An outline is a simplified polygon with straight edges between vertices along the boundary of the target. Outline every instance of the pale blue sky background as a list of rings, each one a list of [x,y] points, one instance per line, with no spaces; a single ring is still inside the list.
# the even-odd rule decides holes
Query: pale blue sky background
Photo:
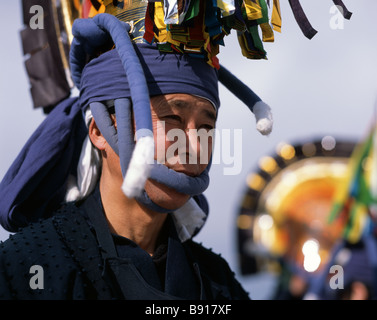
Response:
[[[246,83],[272,107],[274,115],[274,130],[268,138],[256,132],[254,116],[221,85],[221,106],[219,116],[218,129],[242,129],[242,154],[237,154],[242,160],[242,171],[236,176],[223,176],[224,163],[213,165],[211,171],[211,185],[206,193],[211,210],[208,222],[196,239],[226,258],[238,275],[235,223],[238,208],[246,183],[246,175],[257,166],[258,161],[263,155],[273,153],[278,143],[321,137],[325,135],[361,140],[373,119],[377,89],[377,25],[375,21],[377,0],[343,0],[353,14],[351,21],[345,21],[343,30],[334,30],[329,26],[334,14],[329,12],[333,4],[331,0],[300,0],[311,23],[319,32],[311,41],[304,37],[294,19],[287,0],[281,0],[281,8],[283,19],[282,33],[275,36],[275,43],[267,43],[268,61],[248,60],[241,55],[235,32],[225,39],[226,46],[221,48],[220,62]],[[42,110],[33,110],[28,83],[24,67],[19,32],[22,28],[21,1],[1,1],[0,14],[0,38],[2,42],[0,56],[0,151],[0,180],[24,144],[43,119]],[[273,278],[268,275],[242,277],[238,278],[254,299],[267,299],[273,285]],[[9,235],[0,228],[0,240],[6,239]]]

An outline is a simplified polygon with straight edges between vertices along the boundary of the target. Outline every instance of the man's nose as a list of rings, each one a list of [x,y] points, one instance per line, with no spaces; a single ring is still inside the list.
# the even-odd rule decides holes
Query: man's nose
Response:
[[[198,131],[195,129],[186,129],[185,131],[186,135],[186,139],[187,143],[186,144],[187,148],[187,152],[189,152],[193,154],[191,155],[197,157],[200,153],[201,148],[200,141],[198,134]]]

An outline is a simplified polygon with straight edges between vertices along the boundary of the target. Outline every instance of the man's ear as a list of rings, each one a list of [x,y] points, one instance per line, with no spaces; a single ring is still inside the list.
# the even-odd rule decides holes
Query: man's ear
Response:
[[[93,117],[89,125],[89,132],[88,130],[89,137],[94,146],[98,149],[102,151],[103,150],[105,150],[105,147],[107,143],[106,139],[104,137],[97,126],[95,121]]]

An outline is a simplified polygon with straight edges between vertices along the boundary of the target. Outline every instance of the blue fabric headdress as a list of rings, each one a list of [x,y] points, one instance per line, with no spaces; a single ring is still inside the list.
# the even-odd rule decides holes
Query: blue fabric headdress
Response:
[[[0,185],[0,222],[8,231],[14,231],[30,222],[45,217],[65,199],[70,177],[77,176],[77,166],[80,152],[87,136],[87,131],[82,115],[89,106],[95,120],[111,146],[119,154],[124,178],[123,190],[128,197],[135,197],[142,203],[159,212],[167,212],[167,210],[156,205],[148,197],[143,188],[146,179],[150,177],[179,191],[194,196],[196,201],[190,201],[185,207],[185,211],[195,211],[199,206],[205,211],[209,208],[202,193],[207,187],[209,182],[208,169],[198,177],[190,177],[169,169],[164,165],[153,163],[153,136],[150,110],[149,95],[176,92],[162,78],[155,77],[162,69],[149,70],[149,66],[154,67],[147,58],[174,60],[176,64],[169,64],[183,72],[176,72],[177,77],[185,76],[185,71],[196,79],[190,84],[187,79],[181,77],[178,92],[186,92],[208,98],[218,109],[217,78],[216,71],[199,59],[184,55],[161,54],[153,46],[145,45],[134,46],[127,36],[130,27],[109,14],[100,14],[91,19],[76,20],[73,28],[74,40],[71,47],[71,69],[74,82],[81,90],[80,98],[68,99],[57,105],[29,140],[7,173]],[[218,76],[220,81],[234,93],[238,90],[237,96],[248,105],[258,118],[256,107],[261,101],[251,90],[239,82],[240,86],[234,87],[237,79],[224,68],[220,68]],[[114,42],[116,49],[104,54],[93,60],[85,67],[87,56],[110,40]],[[109,120],[107,108],[102,101],[113,99],[119,131],[115,132]],[[120,89],[108,71],[96,76],[93,72],[106,66],[119,77],[126,75],[127,80]],[[196,225],[181,225],[184,238],[190,237],[206,218],[202,216]],[[132,106],[136,124],[136,144],[130,125],[131,106]],[[263,108],[262,120],[271,120]],[[112,60],[112,67],[104,59]],[[191,67],[197,64],[201,67]],[[269,128],[263,133],[269,133]]]
[[[154,163],[154,149],[149,96],[162,94],[182,92],[196,95],[209,99],[217,109],[219,105],[217,82],[217,72],[203,60],[191,57],[187,55],[162,53],[154,46],[143,44],[135,45],[124,35],[126,25],[111,15],[99,15],[90,20],[77,20],[73,27],[73,32],[79,40],[72,43],[71,67],[76,85],[80,90],[80,104],[84,110],[88,105],[101,131],[113,149],[120,157],[122,171],[125,177],[122,189],[128,197],[135,197],[142,203],[155,211],[164,212],[170,211],[154,204],[144,190],[145,181],[149,177],[178,191],[193,196],[198,196],[207,188],[209,181],[208,170],[198,177],[191,177],[174,171],[161,164]],[[115,42],[116,50],[112,50],[89,62],[81,73],[82,61],[84,57],[82,49],[86,46],[79,42],[81,38],[87,40],[90,34],[96,41],[96,46],[102,45],[97,40],[108,41],[105,37],[101,37],[102,30],[99,26],[106,27]],[[107,100],[114,100],[115,111],[117,118],[117,132],[113,126],[106,107],[102,102]],[[131,105],[133,109],[136,126],[136,145],[133,145],[134,137],[131,128]],[[80,30],[78,35],[75,30]]]

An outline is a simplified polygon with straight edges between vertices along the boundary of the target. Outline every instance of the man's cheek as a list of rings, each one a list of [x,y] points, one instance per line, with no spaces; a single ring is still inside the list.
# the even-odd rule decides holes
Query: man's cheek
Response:
[[[163,163],[165,163],[166,159],[165,151],[166,147],[166,139],[165,126],[163,122],[158,122],[154,128],[154,132],[155,152],[155,158],[158,162]]]

